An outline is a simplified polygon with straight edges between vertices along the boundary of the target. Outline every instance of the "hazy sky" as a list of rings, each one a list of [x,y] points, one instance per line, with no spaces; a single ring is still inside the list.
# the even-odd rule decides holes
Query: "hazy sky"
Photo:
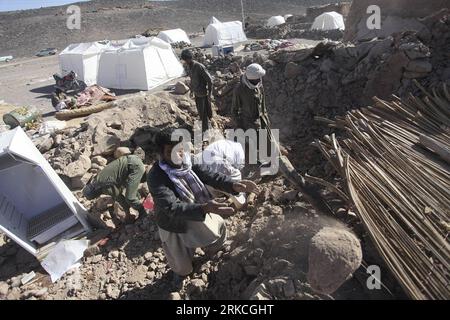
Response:
[[[87,0],[0,0],[0,11],[8,11],[26,9],[31,9],[43,7],[63,5],[65,4],[83,1],[89,1]]]

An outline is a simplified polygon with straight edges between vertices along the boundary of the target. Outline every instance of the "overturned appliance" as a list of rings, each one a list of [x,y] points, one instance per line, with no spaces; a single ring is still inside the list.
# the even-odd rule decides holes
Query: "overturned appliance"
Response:
[[[64,239],[68,239],[81,236],[91,230],[86,219],[86,211],[37,149],[22,129],[20,127],[0,134],[0,230],[26,250],[38,258],[43,257],[53,245]]]

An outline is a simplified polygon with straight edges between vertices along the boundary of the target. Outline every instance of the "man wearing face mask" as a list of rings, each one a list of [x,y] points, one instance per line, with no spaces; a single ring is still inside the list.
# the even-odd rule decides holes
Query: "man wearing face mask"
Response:
[[[235,88],[233,92],[232,109],[232,116],[236,127],[244,130],[253,129],[258,130],[258,137],[256,143],[258,151],[260,150],[259,131],[261,129],[267,129],[270,124],[269,121],[267,109],[265,103],[265,97],[262,79],[266,73],[262,66],[254,62],[247,67],[245,73],[241,76],[240,83]]]
[[[155,214],[163,249],[172,270],[176,275],[175,282],[190,274],[193,270],[192,261],[196,248],[204,248],[205,253],[215,253],[222,247],[226,239],[226,229],[224,219],[234,214],[234,209],[226,205],[214,201],[205,184],[209,185],[216,189],[232,194],[237,194],[241,192],[251,192],[257,188],[253,182],[244,180],[237,182],[220,173],[214,173],[199,165],[192,164],[189,154],[184,150],[179,142],[172,140],[174,129],[167,129],[162,131],[157,135],[156,144],[159,150],[159,161],[154,164],[147,178],[147,182],[155,204]]]
[[[267,111],[265,101],[264,89],[262,83],[262,79],[265,75],[266,71],[258,63],[253,63],[248,66],[245,72],[242,76],[239,84],[235,88],[233,93],[232,110],[232,115],[237,127],[245,130],[250,129],[264,129],[266,125],[264,120],[262,118],[267,116]]]

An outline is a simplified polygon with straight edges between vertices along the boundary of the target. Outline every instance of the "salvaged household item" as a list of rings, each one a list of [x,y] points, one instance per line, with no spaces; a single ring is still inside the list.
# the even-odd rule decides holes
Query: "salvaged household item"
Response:
[[[215,57],[228,54],[234,52],[234,47],[231,45],[227,46],[215,45],[212,48],[212,55]]]
[[[74,118],[86,116],[91,114],[100,112],[107,109],[114,107],[116,104],[115,102],[105,102],[107,103],[102,103],[91,106],[79,108],[80,109],[67,110],[63,110],[55,113],[55,118],[59,120],[68,120]]]
[[[11,128],[15,128],[19,126],[22,127],[26,125],[27,123],[31,123],[37,120],[41,117],[41,113],[37,109],[31,108],[21,107],[23,108],[17,108],[10,112],[3,115],[3,122]]]
[[[19,127],[0,134],[0,230],[30,253],[39,258],[46,254],[51,247],[60,240],[79,236],[91,230],[86,220],[86,210],[78,201],[22,129]]]

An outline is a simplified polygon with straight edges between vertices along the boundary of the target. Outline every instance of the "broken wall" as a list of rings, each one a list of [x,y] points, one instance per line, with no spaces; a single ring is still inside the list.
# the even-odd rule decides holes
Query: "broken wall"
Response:
[[[421,0],[353,0],[346,22],[346,30],[344,36],[344,41],[357,41],[369,40],[375,37],[386,37],[395,32],[410,30],[419,31],[425,27],[421,19],[434,13],[444,8],[450,8],[450,2],[447,0],[430,0],[425,3]],[[381,12],[381,30],[369,30],[367,26],[367,20],[373,13],[367,13],[368,6],[375,5],[380,6]]]

